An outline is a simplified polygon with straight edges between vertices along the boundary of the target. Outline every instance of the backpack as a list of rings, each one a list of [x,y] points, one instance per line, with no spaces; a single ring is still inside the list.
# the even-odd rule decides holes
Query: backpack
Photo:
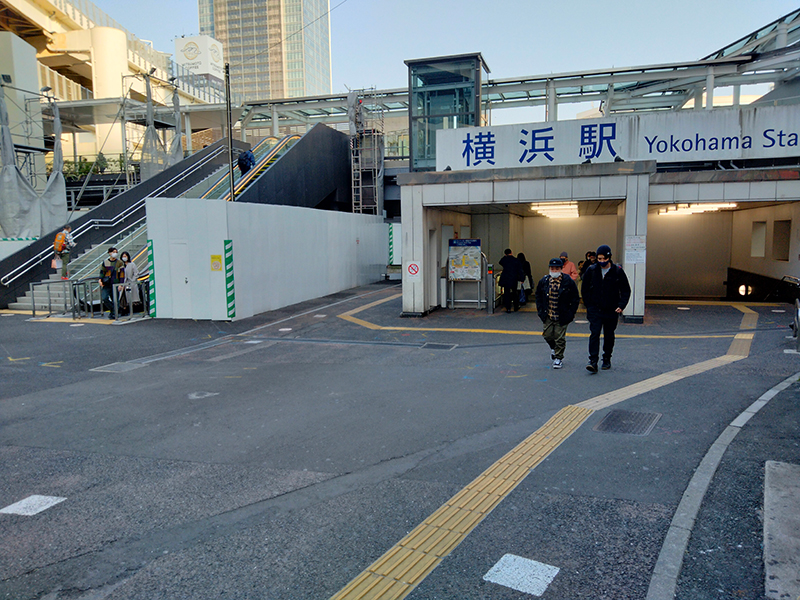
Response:
[[[249,162],[248,157],[247,157],[245,152],[241,152],[237,159],[237,165],[241,168],[246,168],[249,166]]]
[[[54,242],[54,251],[58,253],[62,252],[66,246],[66,235],[65,231],[60,231],[56,236]]]

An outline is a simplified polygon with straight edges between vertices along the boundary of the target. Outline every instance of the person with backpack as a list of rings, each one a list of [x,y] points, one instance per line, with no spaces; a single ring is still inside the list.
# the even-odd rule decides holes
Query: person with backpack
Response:
[[[56,257],[61,260],[61,280],[69,280],[69,275],[68,266],[70,259],[70,250],[76,246],[71,233],[71,225],[66,224],[61,232],[56,235],[54,242],[54,250]]]
[[[256,163],[255,157],[252,151],[248,150],[240,153],[237,159],[237,164],[240,170],[241,175],[244,176]]]
[[[611,369],[611,358],[615,341],[615,332],[619,317],[630,300],[631,290],[626,274],[621,267],[611,261],[611,248],[607,245],[601,245],[596,251],[597,261],[585,271],[581,290],[590,327],[589,350],[589,362],[585,368],[593,374],[598,372],[598,362],[600,355],[600,336],[602,331],[603,337],[602,371]]]
[[[101,266],[99,276],[99,281],[101,289],[101,297],[102,307],[109,312],[109,319],[115,319],[112,293],[115,293],[115,285],[124,283],[125,277],[125,265],[122,260],[118,260],[118,253],[116,248],[112,247],[108,251],[108,258],[104,260]]]

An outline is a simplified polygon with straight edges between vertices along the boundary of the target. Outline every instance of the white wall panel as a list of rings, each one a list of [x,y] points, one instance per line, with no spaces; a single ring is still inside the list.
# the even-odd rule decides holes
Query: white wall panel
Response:
[[[224,255],[223,246],[225,238],[233,241],[236,313],[238,319],[380,280],[388,259],[388,228],[381,217],[281,206],[160,198],[147,200],[148,236],[153,239],[157,287],[157,316],[165,318],[176,316],[171,307],[176,299],[183,308],[190,304],[186,318],[223,320],[227,318],[224,271],[211,271],[211,255]],[[187,279],[189,299],[177,297],[170,284],[175,285]],[[177,250],[179,246],[185,247],[185,259]],[[170,245],[176,247],[176,256],[170,256]]]

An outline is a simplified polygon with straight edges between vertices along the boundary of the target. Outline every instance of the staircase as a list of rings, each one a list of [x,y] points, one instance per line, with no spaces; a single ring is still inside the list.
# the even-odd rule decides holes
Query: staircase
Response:
[[[86,281],[90,284],[91,301],[99,307],[100,295],[98,282],[100,266],[107,257],[108,247],[117,247],[120,254],[124,251],[128,252],[139,269],[140,276],[148,274],[148,262],[146,248],[147,235],[146,226],[140,225],[111,240],[96,244],[71,261],[69,267],[70,279],[73,283]],[[69,283],[61,280],[59,269],[42,282],[35,285],[33,295],[30,290],[10,304],[7,308],[15,310],[32,311],[35,304],[36,313],[53,314],[71,313],[72,305],[69,295]]]

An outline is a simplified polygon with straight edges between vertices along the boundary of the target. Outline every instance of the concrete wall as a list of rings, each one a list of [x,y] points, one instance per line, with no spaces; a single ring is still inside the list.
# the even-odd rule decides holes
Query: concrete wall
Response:
[[[731,262],[731,246],[732,224],[736,213],[720,212],[707,214],[659,216],[654,213],[649,214],[647,249],[648,272],[646,282],[647,296],[669,296],[724,297],[727,292],[723,283],[726,279],[727,269]]]
[[[584,216],[577,219],[554,219],[542,217],[531,217],[524,219],[524,242],[522,249],[531,265],[534,278],[544,275],[548,270],[549,258],[558,257],[562,251],[568,252],[570,260],[576,264],[583,259],[587,251],[596,249],[601,244],[611,245],[614,261],[622,253],[613,245],[616,238],[617,222],[617,215],[605,215],[601,216]],[[650,257],[648,248],[648,262]]]
[[[233,254],[236,312],[235,320],[380,280],[387,263],[388,228],[381,217],[290,207],[178,198],[174,199],[155,198],[147,200],[148,235],[154,248],[157,318],[228,319],[225,270],[213,270],[211,256],[224,254],[224,239],[233,240]]]
[[[771,207],[737,211],[732,216],[732,227],[731,267],[745,271],[779,279],[785,275],[800,277],[800,202],[794,202]],[[791,220],[791,233],[789,243],[788,261],[773,259],[773,249],[775,242],[775,231],[774,222],[782,220]],[[751,245],[753,222],[766,222],[766,241],[764,257],[752,257]]]

